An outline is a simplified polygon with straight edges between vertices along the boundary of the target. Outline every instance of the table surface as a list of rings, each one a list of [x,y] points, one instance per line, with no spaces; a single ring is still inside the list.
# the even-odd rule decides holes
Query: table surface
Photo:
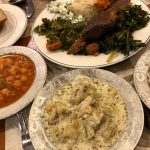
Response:
[[[6,149],[7,150],[18,150],[22,149],[21,144],[21,139],[17,121],[15,115],[4,120],[1,120],[0,123],[0,150]],[[135,65],[137,61],[140,57],[145,51],[150,50],[150,43],[148,43],[146,47],[137,54],[131,58],[125,61],[115,65],[108,67],[105,68],[105,69],[113,72],[119,75],[129,82],[132,86],[133,84],[133,73]],[[28,21],[28,23],[27,28],[22,37],[15,45],[20,45],[32,47],[34,48],[34,44],[30,41],[31,29],[32,26],[36,17],[47,5],[50,1],[51,0],[33,0],[35,11],[33,16]],[[141,138],[136,148],[136,150],[150,150],[150,131],[146,128],[145,127]],[[48,81],[54,77],[55,74],[55,76],[63,72],[70,70],[69,68],[59,66],[52,63],[48,63],[48,69],[52,71],[53,71],[53,75],[50,74],[48,79],[46,80]],[[8,0],[0,0],[1,3],[8,3]]]

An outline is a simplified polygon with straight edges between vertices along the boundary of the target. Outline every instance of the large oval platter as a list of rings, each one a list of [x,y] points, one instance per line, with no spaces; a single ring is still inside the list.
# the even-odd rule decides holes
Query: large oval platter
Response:
[[[46,64],[44,60],[39,53],[36,52],[36,51],[26,47],[18,46],[11,46],[13,47],[1,48],[0,51],[0,57],[4,55],[15,54],[20,54],[27,57],[28,58],[32,61],[35,67],[35,77],[31,86],[25,94],[19,99],[13,103],[5,107],[1,108],[0,109],[0,119],[3,119],[12,115],[16,113],[22,109],[30,103],[31,103],[36,96],[37,94],[43,86],[45,82],[47,73],[47,69]]]
[[[118,55],[112,62],[108,63],[107,61],[108,55],[104,54],[100,54],[99,56],[88,56],[70,55],[66,55],[68,54],[64,51],[50,52],[46,49],[46,39],[44,36],[40,36],[33,32],[32,34],[34,42],[38,51],[46,58],[48,59],[48,60],[60,65],[73,68],[96,68],[108,66],[118,63],[127,59],[134,55],[139,51],[142,49],[140,49],[132,53],[131,52],[129,56],[125,56],[121,54]],[[147,26],[144,28],[134,33],[134,38],[140,40],[142,40],[142,42],[147,43],[149,39],[150,35],[150,21]],[[46,18],[51,19],[53,18],[58,14],[50,13],[48,11],[46,7],[37,18],[34,24],[33,29],[38,25],[42,24],[42,18]],[[149,13],[150,13],[150,11],[148,7],[140,0],[131,0],[132,4],[142,5],[142,8]],[[63,0],[64,2],[67,0]]]
[[[50,98],[55,92],[58,89],[63,85],[72,81],[75,77],[79,75],[83,75],[103,81],[111,85],[118,90],[123,97],[125,101],[126,106],[128,115],[128,122],[126,130],[124,134],[120,140],[114,145],[112,146],[111,150],[133,150],[137,144],[139,140],[142,133],[144,121],[144,117],[143,110],[140,99],[139,98],[135,91],[130,84],[128,84],[125,80],[118,76],[110,72],[104,70],[98,69],[78,69],[76,70],[70,71],[66,73],[62,74],[58,76],[48,83],[46,85],[36,98],[33,104],[30,112],[29,121],[29,130],[32,142],[36,150],[53,149],[52,147],[53,147],[51,143],[46,136],[45,133],[42,123],[42,117],[43,111],[47,102]]]

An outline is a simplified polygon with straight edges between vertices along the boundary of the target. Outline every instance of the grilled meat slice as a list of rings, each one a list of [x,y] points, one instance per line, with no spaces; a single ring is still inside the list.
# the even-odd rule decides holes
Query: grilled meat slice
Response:
[[[89,23],[83,30],[83,36],[82,38],[86,41],[96,40],[106,33],[107,31],[108,33],[110,29],[112,29],[115,23],[116,19],[113,15],[106,11],[97,16],[92,19]]]
[[[83,30],[82,38],[86,41],[96,40],[102,36],[106,33],[110,31],[113,27],[116,21],[116,18],[113,12],[118,9],[120,9],[126,7],[128,4],[129,6],[129,0],[117,0],[115,1],[114,1],[112,5],[106,10],[102,12],[96,16],[92,18],[88,24]]]

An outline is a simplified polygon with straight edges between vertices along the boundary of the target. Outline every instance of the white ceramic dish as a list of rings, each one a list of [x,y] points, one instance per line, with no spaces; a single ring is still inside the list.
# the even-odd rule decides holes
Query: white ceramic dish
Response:
[[[37,48],[42,55],[49,60],[57,64],[62,65],[67,67],[76,68],[96,68],[108,66],[118,63],[127,59],[136,54],[140,49],[136,51],[131,53],[130,55],[125,57],[124,55],[120,54],[111,62],[109,63],[106,61],[109,55],[101,54],[98,56],[87,56],[67,55],[67,53],[62,51],[53,52],[49,52],[46,48],[46,39],[44,36],[40,36],[32,31],[33,32],[32,36]],[[134,33],[134,38],[140,40],[143,42],[147,43],[148,40],[150,36],[150,21],[147,26],[144,28]],[[46,7],[37,18],[34,24],[33,29],[38,25],[40,25],[42,22],[42,18],[46,18],[50,19],[55,18],[53,17],[57,15],[55,14],[49,13]],[[141,5],[143,6],[141,7],[149,13],[150,13],[150,11],[148,7],[140,0],[131,0],[132,4],[136,4]],[[62,0],[65,1],[67,0]]]
[[[7,19],[4,25],[4,26],[0,32],[0,48],[10,46],[14,44],[21,36],[24,32],[26,28],[27,24],[27,18],[25,12],[20,8],[16,6],[8,4],[0,4],[0,8],[3,10],[7,17]]]
[[[32,60],[35,66],[36,72],[35,78],[30,88],[29,89],[20,99],[13,103],[3,108],[0,108],[0,119],[3,119],[16,113],[22,109],[26,106],[31,102],[33,101],[33,100],[36,96],[40,90],[43,86],[45,82],[47,73],[47,69],[46,64],[44,60],[40,54],[33,50],[29,48],[20,46],[11,46],[13,47],[1,48],[0,51],[0,56],[7,54],[21,54],[28,57],[28,58]]]
[[[143,110],[140,99],[139,98],[135,91],[130,84],[120,77],[110,72],[104,70],[98,69],[77,69],[60,75],[55,78],[48,83],[46,85],[36,98],[32,106],[29,117],[29,130],[31,139],[34,146],[36,150],[49,150],[47,149],[53,150],[51,142],[48,139],[45,134],[42,124],[42,117],[43,110],[45,107],[46,103],[54,93],[55,91],[65,84],[72,81],[76,76],[81,75],[89,76],[89,77],[104,81],[110,84],[114,87],[118,89],[123,97],[124,97],[128,114],[128,125],[126,130],[124,134],[120,140],[110,149],[113,150],[133,150],[137,144],[139,140],[142,133],[144,122],[144,117]]]
[[[150,84],[148,82],[148,72],[150,68],[150,50],[149,50],[141,56],[137,63],[135,67],[134,74],[134,81],[135,87],[141,99],[150,110]]]

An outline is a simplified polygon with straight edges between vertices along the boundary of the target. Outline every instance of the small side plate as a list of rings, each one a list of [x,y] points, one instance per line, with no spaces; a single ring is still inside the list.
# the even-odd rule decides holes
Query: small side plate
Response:
[[[0,4],[0,8],[3,10],[6,15],[7,19],[5,23],[3,28],[0,31],[0,48],[10,46],[14,44],[21,36],[24,32],[26,28],[27,24],[27,18],[25,13],[22,9],[17,6],[12,5],[8,4]]]

